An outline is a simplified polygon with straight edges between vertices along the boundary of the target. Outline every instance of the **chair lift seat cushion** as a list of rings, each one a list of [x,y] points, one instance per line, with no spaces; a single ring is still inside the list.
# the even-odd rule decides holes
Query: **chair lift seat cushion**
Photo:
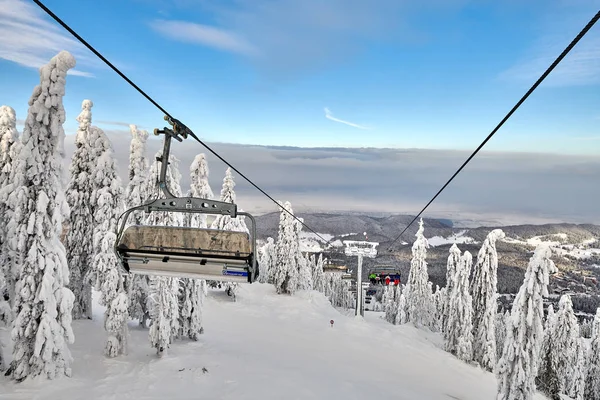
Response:
[[[218,257],[249,258],[252,252],[248,233],[243,232],[225,231],[218,230],[170,226],[146,226],[134,225],[129,227],[124,231],[118,247],[120,250],[147,251],[174,254],[197,255],[201,254],[205,257],[213,256]]]

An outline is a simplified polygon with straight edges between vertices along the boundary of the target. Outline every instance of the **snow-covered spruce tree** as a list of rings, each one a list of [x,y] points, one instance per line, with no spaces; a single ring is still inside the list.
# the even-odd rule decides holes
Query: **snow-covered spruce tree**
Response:
[[[205,154],[201,153],[195,157],[190,167],[191,189],[189,195],[192,197],[206,199],[212,199],[214,195],[209,184],[209,170]],[[207,228],[207,215],[199,213],[191,213],[186,215],[186,222],[188,227]]]
[[[436,289],[433,295],[434,308],[435,310],[435,315],[433,323],[433,327],[436,332],[442,332],[446,301],[446,288],[440,288],[439,285],[436,285]]]
[[[8,192],[7,211],[8,218],[7,237],[16,239],[8,241],[8,250],[12,265],[12,271],[16,272],[13,330],[11,336],[14,342],[12,362],[8,372],[17,382],[40,374],[52,379],[60,375],[71,375],[71,356],[67,344],[73,342],[74,338],[71,323],[74,294],[68,289],[69,271],[64,247],[60,240],[63,220],[69,211],[62,182],[62,165],[65,113],[62,102],[65,91],[67,71],[75,66],[75,58],[69,53],[63,50],[46,65],[40,68],[40,84],[36,86],[29,101],[29,108],[22,136],[22,147],[13,165],[10,184],[0,190]]]
[[[507,309],[506,313],[500,312],[502,311],[496,313],[495,328],[496,346],[497,352],[497,358],[500,359],[506,338],[506,322],[508,317],[510,317],[510,313]]]
[[[249,232],[243,217],[240,216],[233,218],[227,215],[220,215],[211,223],[211,229],[216,229],[230,231]],[[235,184],[232,174],[231,168],[227,168],[225,177],[223,180],[223,184],[220,196],[220,201],[236,204],[236,195],[234,190]]]
[[[394,325],[396,319],[396,315],[398,308],[396,298],[396,294],[397,290],[400,290],[398,286],[384,286],[384,292],[382,298],[382,303],[384,308],[385,314],[385,320],[390,323]]]
[[[411,266],[407,283],[405,295],[408,313],[407,317],[409,322],[413,322],[418,327],[430,327],[432,323],[434,313],[432,299],[432,293],[428,285],[429,280],[426,259],[426,253],[428,246],[427,240],[423,234],[423,220],[419,220],[419,227],[416,236],[417,238],[413,244]]]
[[[553,340],[556,321],[556,316],[552,304],[548,306],[546,319],[544,327],[544,336],[540,352],[540,362],[536,379],[536,386],[538,390],[553,400],[559,400],[560,386],[558,376],[556,358],[554,354]]]
[[[502,354],[497,366],[498,386],[498,393],[497,400],[531,400],[536,392],[535,379],[537,375],[540,356],[540,350],[543,339],[543,320],[544,316],[543,303],[543,296],[548,296],[549,275],[557,270],[551,258],[552,253],[550,247],[546,245],[539,245],[535,251],[528,265],[523,283],[514,300],[510,317],[507,320],[506,338]]]
[[[325,292],[325,283],[323,267],[323,256],[321,252],[314,266],[313,275],[313,280],[314,290],[323,293]]]
[[[303,219],[299,217],[299,221],[294,219],[294,234],[298,243],[298,248],[296,257],[298,261],[298,290],[312,290],[313,288],[312,272],[307,259],[301,252],[299,248],[299,241],[300,233],[302,229],[302,225]]]
[[[272,283],[272,277],[273,269],[275,262],[275,243],[273,238],[269,237],[268,236],[266,244],[259,250],[259,254],[260,274],[258,280],[262,283]]]
[[[478,254],[477,262],[474,269],[473,280],[471,286],[471,292],[473,300],[473,332],[474,340],[473,344],[474,356],[474,360],[487,370],[492,372],[496,365],[497,355],[495,333],[495,317],[497,310],[497,278],[498,258],[495,244],[497,240],[503,238],[505,235],[503,231],[499,229],[495,229],[490,232],[484,242]]]
[[[448,310],[449,308],[450,296],[452,292],[455,280],[455,276],[457,267],[460,261],[461,253],[459,249],[456,244],[453,244],[449,250],[449,256],[447,261],[446,282],[446,288],[445,293],[446,297],[443,305],[442,320],[442,332],[446,331],[447,324],[449,312]]]
[[[407,310],[407,304],[406,299],[404,293],[399,292],[401,293],[396,295],[398,300],[396,303],[397,307],[394,318],[395,316],[394,324],[398,325],[408,323]],[[396,291],[398,292],[400,291],[397,287]]]
[[[11,183],[10,179],[12,168],[20,150],[20,144],[19,135],[16,126],[16,113],[10,106],[0,106],[0,188],[6,187]],[[6,204],[8,193],[4,196],[0,196],[0,275],[2,275],[2,280],[0,283],[0,308],[8,305],[2,305],[5,296],[8,296],[10,304],[13,304],[14,294],[14,288],[15,272],[11,271],[9,267],[11,264],[7,256],[8,250],[6,247],[6,232],[8,221],[8,212]]]
[[[295,220],[288,212],[293,214],[292,206],[290,202],[285,202],[283,205],[280,203],[281,210],[278,237],[276,245],[276,258],[275,269],[273,279],[278,294],[292,294],[297,291],[298,283],[298,267],[299,241],[296,233]]]
[[[445,335],[445,346],[446,350],[465,362],[471,361],[473,356],[472,341],[473,343],[472,328],[472,299],[469,290],[469,278],[472,266],[472,255],[467,250],[460,258],[455,271],[453,284],[448,305],[448,320]]]
[[[193,340],[199,340],[199,335],[203,332],[202,323],[202,308],[204,293],[203,286],[207,283],[203,280],[185,278],[179,280],[179,337],[187,337]],[[205,155],[200,153],[195,158],[190,167],[191,188],[188,195],[197,198],[209,199],[213,197],[212,191],[209,185],[208,179],[209,171]],[[194,213],[184,214],[184,226],[196,228],[207,228],[206,214]]]
[[[86,278],[93,280],[96,290],[101,291],[100,304],[106,307],[104,315],[104,325],[108,336],[105,348],[105,354],[110,357],[115,357],[122,354],[127,354],[127,342],[128,335],[127,322],[129,318],[128,309],[129,301],[125,290],[123,278],[120,272],[120,262],[114,253],[114,246],[116,238],[115,232],[118,218],[123,210],[123,192],[122,183],[118,173],[118,167],[111,143],[102,130],[96,127],[90,127],[90,137],[98,138],[92,144],[99,153],[94,169],[89,176],[93,183],[95,190],[92,197],[95,221],[94,230],[94,251],[93,268]]]
[[[85,99],[82,103],[82,109],[76,120],[80,123],[75,138],[75,150],[72,156],[70,167],[70,180],[66,190],[66,198],[70,209],[69,228],[65,238],[65,247],[70,273],[70,288],[75,297],[73,309],[73,319],[91,319],[92,311],[91,286],[84,278],[90,270],[94,256],[93,240],[95,223],[94,216],[94,206],[92,202],[92,197],[96,188],[92,176],[97,167],[99,151],[95,146],[97,141],[96,130],[91,130],[93,102]]]
[[[576,400],[584,400],[586,365],[586,350],[582,338],[579,337],[576,342],[575,354],[576,362],[573,366],[573,376],[571,376],[570,385],[568,389],[569,397]]]
[[[148,136],[148,132],[144,130],[138,130],[136,125],[131,124],[130,127],[130,132],[132,136],[130,145],[129,166],[129,181],[125,191],[125,207],[128,209],[146,203],[151,195],[156,195],[156,192],[152,193],[149,192],[149,186],[155,177],[148,176],[149,165],[146,155],[146,144]],[[149,312],[147,308],[147,303],[149,291],[149,277],[142,275],[130,275],[125,281],[129,299],[129,314],[133,319],[138,319],[141,325],[146,327],[149,316]],[[145,223],[145,214],[142,212],[134,212],[130,217],[128,224],[139,225]]]
[[[598,308],[593,321],[591,342],[589,355],[588,366],[586,373],[584,398],[591,400],[600,400],[600,308]]]
[[[569,391],[576,373],[577,359],[577,355],[575,351],[579,337],[579,327],[577,319],[574,313],[571,299],[569,295],[562,295],[559,301],[559,309],[556,315],[556,321],[554,329],[554,333],[551,344],[554,350],[554,355],[556,358],[556,368],[558,377],[560,392],[562,394],[569,395]]]
[[[151,276],[150,281],[148,307],[152,322],[149,333],[149,339],[152,346],[157,349],[157,353],[160,357],[179,333],[179,300],[180,284],[178,278],[159,276]],[[181,197],[181,188],[180,184],[181,176],[178,167],[179,162],[176,157],[170,154],[166,177],[166,183],[169,190],[174,196]],[[181,213],[167,212],[149,214],[145,223],[149,225],[172,226],[182,226],[183,220]],[[162,157],[162,150],[156,154],[155,160],[150,169],[150,176],[157,177],[160,169],[160,163],[156,159]],[[158,181],[155,177],[149,187],[149,192],[159,194]]]

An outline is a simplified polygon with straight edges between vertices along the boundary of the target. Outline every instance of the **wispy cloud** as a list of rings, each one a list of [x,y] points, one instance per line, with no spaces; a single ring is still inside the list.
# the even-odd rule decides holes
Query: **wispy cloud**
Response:
[[[372,128],[361,125],[347,121],[334,117],[330,110],[326,107],[327,108],[324,108],[325,113],[325,117],[330,120],[341,123],[360,129],[370,130]]]
[[[47,63],[55,55],[63,50],[70,51],[75,57],[78,63],[91,65],[95,60],[90,58],[85,47],[62,31],[59,27],[44,19],[42,11],[38,10],[36,5],[22,0],[0,0],[0,51],[0,58],[20,64],[27,67],[38,68]],[[75,69],[67,71],[69,75],[88,77],[94,77],[92,73]]]
[[[161,21],[153,25],[154,29],[172,39],[209,46],[246,55],[255,65],[274,73],[294,73],[332,63],[339,63],[361,52],[369,40],[379,39],[391,42],[420,43],[425,35],[419,26],[412,23],[413,17],[419,12],[435,13],[457,8],[468,0],[423,0],[419,2],[392,0],[361,1],[353,0],[282,0],[258,2],[254,0],[237,0],[229,3],[219,0],[169,0],[173,7],[187,7],[190,22],[176,21]],[[215,21],[214,26],[192,24],[194,12],[201,13],[204,22],[209,18]]]
[[[173,20],[156,20],[150,25],[154,30],[170,38],[180,41],[199,44],[218,48],[220,49],[243,54],[253,54],[256,50],[248,43],[243,39],[234,33],[226,30],[204,25],[189,22]]]

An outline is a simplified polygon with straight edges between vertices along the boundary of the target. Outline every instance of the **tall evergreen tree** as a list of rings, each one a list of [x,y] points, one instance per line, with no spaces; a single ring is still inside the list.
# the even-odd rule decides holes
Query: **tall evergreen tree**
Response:
[[[11,182],[10,178],[12,169],[19,153],[21,144],[16,126],[16,113],[10,106],[0,106],[0,188],[8,186]],[[8,212],[6,203],[8,192],[3,196],[0,195],[0,308],[5,309],[11,305],[4,303],[5,296],[9,298],[9,301],[12,305],[14,298],[14,283],[16,271],[11,271],[10,267],[11,263],[7,256],[8,252],[6,231],[8,222]],[[10,313],[4,313],[7,320]]]
[[[211,229],[216,229],[230,231],[239,231],[248,233],[249,231],[244,221],[243,217],[240,216],[233,218],[227,215],[219,215],[211,224]],[[231,168],[227,168],[220,196],[220,201],[236,204],[236,195],[234,190],[235,184],[231,170]]]
[[[149,165],[146,155],[146,144],[148,136],[148,132],[144,130],[138,130],[136,125],[131,124],[130,127],[130,132],[132,136],[130,145],[129,168],[129,181],[125,191],[125,207],[129,209],[146,203],[151,195],[156,195],[156,192],[150,193],[150,187],[154,188],[151,181],[155,176],[149,177]],[[149,277],[145,275],[133,275],[125,279],[129,301],[128,311],[130,316],[139,320],[141,326],[146,327],[149,316],[149,311],[147,306],[149,293]],[[145,223],[145,216],[143,212],[133,212],[128,223],[135,225],[139,225]]]
[[[66,197],[70,209],[69,228],[65,238],[65,245],[70,273],[70,288],[75,296],[73,319],[91,319],[92,311],[91,286],[85,278],[90,271],[94,257],[93,240],[95,221],[94,213],[93,196],[96,189],[92,176],[97,167],[99,151],[96,146],[98,139],[96,135],[97,131],[92,129],[92,101],[85,99],[82,103],[82,110],[77,119],[79,127],[75,137],[75,143],[76,147],[72,157],[70,168],[70,180],[66,192]]]
[[[543,336],[543,296],[548,296],[549,275],[557,270],[550,258],[552,254],[549,246],[541,245],[536,250],[530,261],[526,271],[524,281],[514,300],[510,318],[507,321],[506,339],[502,355],[498,363],[497,371],[498,379],[498,393],[497,400],[532,400],[536,391],[535,380],[537,375]]]
[[[450,297],[452,292],[456,277],[455,277],[458,264],[459,264],[461,255],[459,249],[456,244],[453,244],[449,250],[450,254],[447,261],[446,282],[446,288],[445,293],[446,297],[443,305],[442,320],[442,332],[446,331],[449,313],[449,309]]]
[[[323,266],[323,254],[321,253],[318,258],[314,265],[313,274],[313,281],[314,289],[324,294],[325,288],[324,286],[325,284]]]
[[[586,375],[584,398],[591,400],[600,400],[600,308],[598,308],[593,320],[591,344],[590,349],[588,367]]]
[[[428,285],[429,280],[426,259],[426,254],[428,246],[427,240],[423,234],[423,220],[421,219],[419,223],[419,228],[416,234],[416,239],[412,247],[412,257],[410,270],[405,295],[408,314],[408,321],[412,322],[419,327],[430,327],[432,323],[432,318],[434,314],[432,299],[432,293]]]
[[[179,307],[180,283],[178,278],[159,276],[151,276],[150,281],[148,307],[152,321],[149,333],[150,344],[157,349],[157,353],[160,357],[179,334]],[[181,193],[180,181],[181,177],[178,167],[179,162],[176,157],[170,154],[166,177],[166,184],[170,192],[175,196],[180,197]],[[183,222],[182,214],[173,212],[162,212],[147,215],[146,224],[150,225],[171,226],[182,226]],[[157,176],[160,169],[160,164],[157,160],[162,156],[162,150],[157,153],[150,170],[150,176]],[[151,181],[149,192],[158,193],[158,179]]]
[[[93,273],[89,274],[91,278],[95,283],[96,290],[101,291],[100,304],[106,307],[104,315],[104,326],[108,336],[105,348],[105,354],[110,357],[127,354],[128,333],[127,322],[129,317],[128,312],[128,306],[129,302],[124,285],[123,277],[120,272],[120,262],[113,251],[116,238],[115,232],[118,218],[123,210],[124,201],[122,183],[118,173],[118,167],[110,141],[101,129],[95,127],[91,127],[92,136],[98,138],[94,145],[99,152],[95,169],[90,177],[94,184],[95,190],[93,197],[95,223],[94,230],[94,248]]]
[[[541,356],[536,383],[537,389],[553,400],[560,400],[560,386],[558,376],[556,358],[554,354],[555,350],[553,344],[554,334],[556,322],[556,316],[551,303],[548,307],[544,331],[544,336],[541,348]]]
[[[472,255],[467,250],[460,258],[455,271],[448,306],[448,320],[445,335],[445,346],[446,350],[453,354],[458,358],[464,361],[468,362],[472,360],[473,354],[472,344],[473,340],[472,331],[472,300],[469,290],[469,278],[472,266]]]
[[[273,238],[269,237],[268,236],[266,244],[260,248],[259,254],[260,274],[258,278],[259,282],[264,283],[273,283],[273,275],[276,258],[275,247],[275,243]]]
[[[191,185],[190,196],[192,197],[206,199],[212,199],[214,195],[209,184],[209,169],[205,154],[201,153],[196,156],[190,167],[191,181]],[[188,226],[192,227],[205,228],[207,227],[207,214],[191,213],[193,214],[188,214]]]
[[[299,242],[294,225],[295,221],[291,215],[284,211],[285,210],[293,214],[292,205],[286,201],[284,205],[280,204],[281,209],[278,239],[276,245],[276,261],[274,275],[274,281],[276,288],[277,294],[292,294],[297,290],[298,284],[298,266]]]
[[[495,244],[497,240],[503,238],[505,235],[503,231],[499,229],[495,229],[490,232],[484,242],[478,254],[478,258],[474,270],[471,292],[473,300],[473,332],[474,340],[473,344],[474,356],[474,360],[487,370],[492,371],[496,364],[497,356],[495,332],[495,317],[497,310],[497,278],[498,258]]]
[[[576,375],[576,370],[578,362],[576,350],[579,338],[579,327],[577,319],[574,313],[572,302],[569,295],[562,295],[559,301],[559,309],[556,315],[556,320],[553,338],[551,344],[554,350],[554,354],[556,358],[556,368],[558,377],[560,392],[562,394],[569,395],[573,380]]]
[[[62,181],[62,166],[65,112],[62,101],[65,91],[67,71],[75,66],[75,58],[64,50],[51,59],[48,64],[40,68],[40,84],[36,86],[29,101],[29,109],[22,136],[22,147],[11,171],[11,184],[0,190],[9,192],[7,205],[9,221],[7,228],[7,237],[11,237],[8,248],[13,271],[17,272],[15,287],[14,313],[15,317],[11,336],[14,342],[13,357],[9,372],[13,379],[20,381],[29,377],[44,375],[50,379],[71,373],[70,363],[71,357],[67,344],[74,340],[71,322],[74,294],[68,289],[69,273],[64,246],[60,241],[63,219],[69,212]]]

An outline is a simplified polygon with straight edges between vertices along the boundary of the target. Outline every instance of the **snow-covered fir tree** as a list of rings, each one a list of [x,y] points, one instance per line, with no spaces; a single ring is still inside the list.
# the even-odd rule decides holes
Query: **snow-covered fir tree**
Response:
[[[202,289],[206,283],[204,280],[192,279],[180,279],[179,296],[179,337],[187,337],[193,340],[199,340],[199,335],[203,332],[202,323],[202,307],[204,294]],[[190,167],[190,177],[191,187],[188,195],[195,198],[211,199],[213,194],[208,181],[209,171],[206,158],[204,154],[198,154],[195,158]],[[184,214],[184,225],[188,227],[199,228],[207,228],[206,214],[194,213]]]
[[[201,153],[195,157],[190,167],[190,187],[191,187],[189,195],[192,197],[206,199],[212,199],[214,195],[209,184],[209,169],[205,154]],[[207,228],[207,215],[199,213],[191,213],[186,215],[186,226],[192,227],[203,228]]]
[[[106,307],[104,315],[104,325],[108,336],[105,348],[105,354],[110,357],[127,354],[128,333],[127,322],[129,318],[128,309],[129,302],[120,270],[120,262],[114,252],[114,246],[116,238],[115,232],[118,218],[123,210],[124,205],[122,184],[118,171],[118,167],[112,146],[108,138],[100,128],[90,127],[90,136],[98,139],[93,144],[99,155],[95,162],[96,166],[89,177],[92,181],[95,189],[93,197],[95,223],[94,228],[94,246],[93,273],[88,274],[95,283],[95,289],[101,292],[100,304]]]
[[[275,243],[273,238],[268,237],[266,243],[260,248],[259,252],[259,256],[260,274],[258,278],[259,282],[264,283],[272,283],[272,274],[275,263]]]
[[[312,290],[313,288],[312,270],[311,269],[307,259],[300,251],[299,246],[299,241],[300,233],[302,229],[302,225],[303,219],[299,217],[299,220],[294,220],[294,227],[295,231],[294,234],[297,239],[298,243],[298,252],[297,256],[298,264],[298,285],[297,283],[298,290]]]
[[[141,205],[147,202],[150,196],[149,187],[153,178],[148,176],[149,165],[146,155],[146,144],[148,136],[148,132],[144,130],[138,130],[136,125],[131,124],[130,129],[131,136],[129,159],[129,181],[125,191],[125,206],[127,209]],[[125,283],[126,283],[129,300],[129,314],[132,318],[138,319],[141,325],[146,327],[149,316],[149,312],[147,307],[147,303],[149,292],[149,276],[134,274],[126,278]],[[139,225],[145,223],[145,214],[142,212],[133,212],[127,224]]]
[[[314,290],[324,293],[325,291],[325,287],[323,265],[323,254],[321,253],[314,264],[313,275],[313,282]]]
[[[445,293],[446,297],[443,305],[442,320],[442,332],[446,331],[447,324],[449,312],[449,308],[450,296],[453,290],[455,279],[456,271],[460,258],[461,254],[459,249],[456,244],[453,244],[449,250],[450,254],[447,261],[446,282],[446,288]]]
[[[152,181],[157,176],[149,176],[149,163],[146,154],[146,143],[149,135],[147,131],[138,129],[136,125],[131,124],[130,129],[131,137],[129,157],[129,167],[128,171],[129,181],[125,191],[125,208],[128,209],[144,204],[149,200],[150,195],[156,195],[156,192],[151,193],[149,187]],[[133,213],[131,223],[135,225],[143,224],[145,218],[145,214],[141,213]]]
[[[495,242],[505,236],[504,232],[498,228],[490,232],[484,242],[478,254],[477,262],[474,268],[473,280],[471,286],[471,293],[473,300],[473,332],[474,340],[473,344],[474,360],[487,370],[492,372],[496,364],[497,356],[495,333],[495,317],[497,310],[497,276],[498,260]]]
[[[572,383],[576,375],[576,370],[578,363],[578,356],[575,351],[577,347],[577,343],[580,339],[579,334],[579,327],[577,319],[574,313],[572,302],[569,295],[562,295],[559,301],[559,308],[556,314],[556,320],[553,337],[551,341],[551,345],[554,350],[554,355],[556,359],[556,367],[560,392],[562,394],[569,395]]]
[[[62,159],[64,152],[64,129],[65,113],[62,101],[65,91],[67,71],[75,66],[75,58],[64,50],[50,60],[48,64],[40,68],[40,84],[36,86],[29,101],[29,108],[22,136],[22,146],[11,172],[10,184],[0,190],[8,194],[7,207],[7,237],[15,239],[8,241],[8,250],[12,265],[12,271],[16,271],[13,330],[11,336],[13,340],[13,359],[8,372],[17,382],[30,377],[42,375],[52,379],[60,375],[71,375],[71,356],[68,346],[74,339],[71,323],[74,294],[68,289],[69,271],[64,247],[60,240],[63,221],[69,212],[62,181]]]
[[[456,268],[448,305],[448,320],[445,333],[445,346],[446,350],[462,360],[468,362],[472,360],[473,354],[472,341],[473,343],[472,328],[472,299],[469,290],[469,278],[472,266],[472,255],[467,250],[460,258]]]
[[[569,397],[576,400],[584,400],[585,383],[586,363],[586,350],[582,338],[578,338],[576,342],[576,348],[574,349],[576,362],[573,366],[573,376],[570,377],[570,385],[568,389]]]
[[[408,310],[406,299],[404,294],[397,288],[396,291],[401,293],[396,295],[397,299],[396,306],[397,304],[395,315],[395,319],[394,323],[398,325],[400,324],[404,324],[408,322],[408,317],[407,308]]]
[[[502,355],[502,353],[506,337],[506,323],[507,319],[510,315],[510,313],[507,309],[506,313],[500,312],[496,313],[495,330],[497,357],[499,360]]]
[[[396,316],[398,308],[396,296],[397,291],[401,290],[399,286],[384,286],[384,290],[382,298],[382,304],[384,308],[385,314],[385,320],[391,324],[395,324],[396,320]]]
[[[227,215],[220,215],[211,223],[211,229],[216,229],[228,231],[249,232],[243,217],[240,216],[233,218]],[[232,174],[231,168],[227,168],[225,177],[223,180],[223,184],[220,196],[220,201],[236,204],[236,195],[234,190],[235,184]]]
[[[430,327],[432,323],[434,312],[432,300],[432,293],[428,284],[429,279],[428,275],[426,259],[426,253],[428,246],[428,242],[424,235],[423,220],[419,220],[419,227],[416,236],[417,238],[413,244],[411,266],[407,283],[405,295],[407,306],[408,321],[412,322],[419,327]]]
[[[156,348],[159,356],[169,347],[173,339],[179,335],[179,328],[180,280],[174,277],[152,276],[150,279],[148,305],[149,312],[152,322],[149,333],[149,339],[152,347]],[[179,162],[175,156],[170,155],[165,180],[170,193],[177,197],[181,197],[181,175],[178,168]],[[150,213],[145,221],[149,225],[172,226],[183,226],[182,214],[173,212]],[[162,149],[156,155],[155,159],[150,169],[150,176],[158,177],[160,166],[159,160],[162,155]],[[159,193],[158,179],[154,178],[149,188],[149,193]]]
[[[186,337],[197,341],[202,330],[202,306],[203,292],[201,280],[185,278],[179,280],[179,333],[179,337]]]
[[[598,308],[593,320],[592,333],[587,372],[586,370],[585,387],[584,398],[591,400],[600,400],[600,308]]]
[[[546,319],[544,327],[544,335],[540,352],[540,361],[538,369],[538,375],[536,379],[536,386],[538,390],[553,400],[559,400],[560,386],[558,376],[556,358],[554,354],[553,340],[556,321],[553,305],[551,304],[548,306]]]
[[[16,113],[10,106],[0,106],[0,188],[8,186],[11,183],[10,178],[13,165],[19,153],[21,144],[16,126]],[[8,296],[10,304],[14,298],[14,286],[15,272],[10,270],[11,263],[7,258],[8,248],[5,247],[7,241],[6,232],[8,221],[8,215],[6,203],[8,193],[4,196],[0,196],[0,299],[0,308],[5,308],[9,305],[3,304],[5,296]]]
[[[543,298],[548,296],[549,275],[557,270],[551,258],[552,253],[550,247],[546,245],[540,245],[536,249],[528,265],[523,283],[514,300],[510,317],[506,320],[506,338],[502,354],[497,366],[498,384],[498,393],[497,400],[532,400],[536,390],[535,379],[537,375],[543,336],[543,320],[544,316],[543,303]]]
[[[70,273],[70,288],[75,296],[73,319],[91,319],[92,306],[90,282],[85,279],[91,268],[94,256],[93,240],[95,223],[93,197],[96,187],[92,176],[97,167],[99,151],[96,146],[97,142],[96,130],[92,129],[92,100],[83,100],[81,112],[76,119],[79,123],[79,127],[75,136],[75,150],[72,156],[70,167],[70,180],[66,190],[66,197],[70,209],[69,228],[65,237],[65,246]]]
[[[445,308],[446,298],[446,288],[440,288],[439,285],[436,285],[436,289],[433,295],[433,299],[435,312],[435,316],[432,325],[433,329],[437,332],[441,332],[443,328],[443,324]]]
[[[299,242],[295,225],[296,220],[292,217],[293,211],[290,201],[283,204],[280,203],[281,210],[278,237],[276,244],[276,259],[275,268],[273,276],[274,283],[278,294],[292,294],[296,291],[298,286]]]

